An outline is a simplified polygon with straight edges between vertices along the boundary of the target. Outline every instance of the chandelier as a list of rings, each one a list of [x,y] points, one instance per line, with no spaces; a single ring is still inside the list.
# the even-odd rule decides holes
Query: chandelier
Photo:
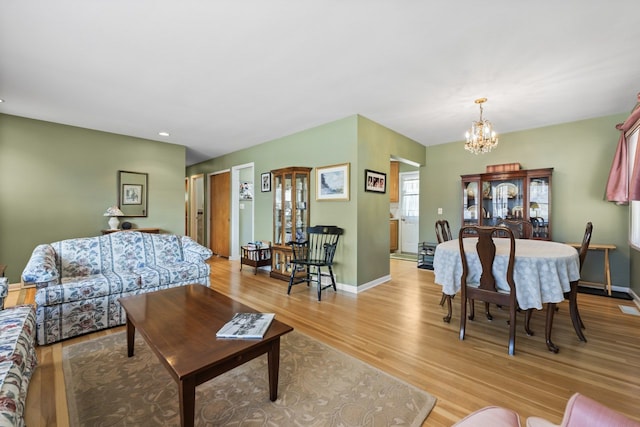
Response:
[[[498,138],[495,131],[493,131],[492,124],[487,120],[482,119],[483,109],[482,104],[486,102],[488,98],[475,99],[475,103],[479,105],[480,109],[480,117],[479,121],[474,121],[470,130],[466,132],[465,136],[466,138],[465,149],[475,154],[487,153],[497,146],[498,142]]]

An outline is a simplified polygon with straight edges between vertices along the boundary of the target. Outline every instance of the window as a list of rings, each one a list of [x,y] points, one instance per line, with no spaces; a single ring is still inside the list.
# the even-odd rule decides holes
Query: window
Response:
[[[629,236],[630,245],[637,250],[640,250],[640,201],[629,200],[630,217]],[[640,132],[640,128],[636,128],[631,135],[627,138],[628,150],[629,174],[629,180],[631,177],[633,169],[634,171],[634,166],[636,151],[638,148],[638,137]]]

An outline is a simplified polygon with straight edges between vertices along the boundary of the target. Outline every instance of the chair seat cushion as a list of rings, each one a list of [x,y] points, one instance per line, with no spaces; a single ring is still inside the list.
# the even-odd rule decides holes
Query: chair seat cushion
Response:
[[[478,410],[470,414],[455,424],[454,427],[472,427],[476,426],[481,427],[513,427],[521,427],[519,416],[515,411],[505,408],[493,406],[489,406]]]

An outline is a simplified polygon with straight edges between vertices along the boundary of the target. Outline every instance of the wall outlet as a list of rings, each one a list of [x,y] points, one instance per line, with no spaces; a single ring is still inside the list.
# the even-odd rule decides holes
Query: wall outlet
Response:
[[[443,213],[443,208],[438,208],[437,210],[437,214],[440,215],[444,214]]]

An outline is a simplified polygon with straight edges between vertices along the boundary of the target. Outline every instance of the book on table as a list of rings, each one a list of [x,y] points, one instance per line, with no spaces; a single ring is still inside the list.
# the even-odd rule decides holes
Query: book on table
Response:
[[[275,317],[275,313],[236,313],[231,320],[224,325],[216,334],[217,339],[218,338],[262,339],[267,330]]]

